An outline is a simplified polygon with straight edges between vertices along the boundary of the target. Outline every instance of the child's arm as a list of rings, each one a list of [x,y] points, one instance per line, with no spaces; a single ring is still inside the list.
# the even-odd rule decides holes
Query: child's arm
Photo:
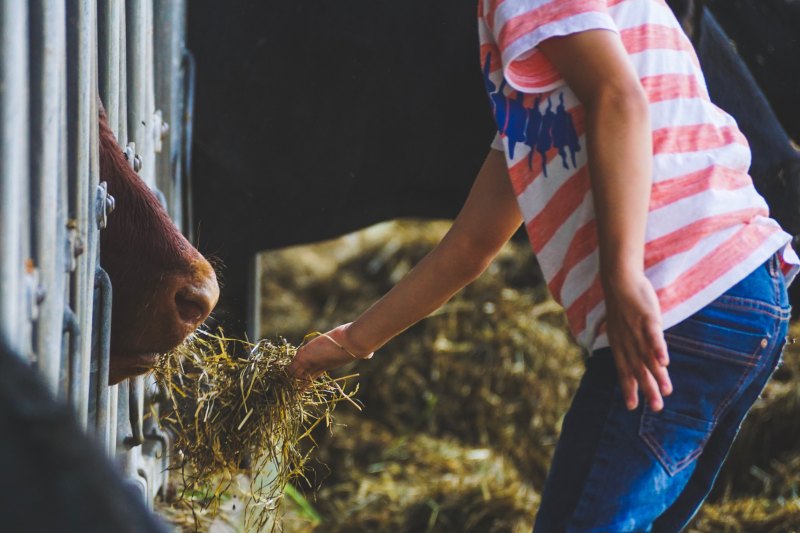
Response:
[[[598,229],[601,280],[607,308],[606,329],[617,367],[626,405],[632,409],[638,404],[637,388],[641,388],[652,409],[659,411],[664,404],[660,394],[670,394],[671,386],[666,368],[668,360],[661,324],[661,314],[654,289],[644,275],[644,245],[652,176],[652,138],[647,97],[618,34],[603,30],[594,30],[544,41],[539,47],[573,90],[585,108],[588,161]]]
[[[312,379],[324,371],[340,366],[352,360],[353,356],[368,357],[392,338],[426,316],[449,300],[454,294],[481,274],[502,247],[520,226],[522,220],[507,172],[505,157],[501,151],[490,150],[464,205],[451,228],[439,244],[392,289],[352,323],[341,326],[328,333],[335,341],[320,336],[300,349],[289,370],[295,375]]]

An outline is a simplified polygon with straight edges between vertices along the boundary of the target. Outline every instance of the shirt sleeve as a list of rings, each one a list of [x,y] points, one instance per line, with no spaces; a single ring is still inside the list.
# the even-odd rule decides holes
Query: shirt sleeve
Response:
[[[500,132],[498,131],[495,136],[491,144],[491,148],[495,150],[501,151],[505,152],[505,147]]]
[[[614,22],[607,10],[607,0],[502,0],[489,0],[491,5],[487,18],[490,31],[501,52],[504,77],[514,89],[524,92],[544,92],[552,90],[565,83],[555,68],[538,50],[537,46],[546,39],[597,29],[618,32]]]

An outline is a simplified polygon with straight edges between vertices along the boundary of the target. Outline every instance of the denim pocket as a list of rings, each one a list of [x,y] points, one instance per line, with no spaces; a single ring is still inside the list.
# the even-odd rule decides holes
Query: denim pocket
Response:
[[[758,324],[741,324],[735,329],[712,321],[720,321],[712,316],[714,309],[707,309],[709,315],[706,319],[699,313],[665,332],[665,338],[670,348],[698,356],[742,365],[757,366],[761,355],[770,343],[769,334],[765,327]],[[743,329],[748,326],[755,331],[749,331]]]
[[[712,422],[700,420],[665,409],[657,413],[645,407],[641,420],[639,432],[640,436],[668,473],[673,476],[683,469],[699,456],[714,426]]]

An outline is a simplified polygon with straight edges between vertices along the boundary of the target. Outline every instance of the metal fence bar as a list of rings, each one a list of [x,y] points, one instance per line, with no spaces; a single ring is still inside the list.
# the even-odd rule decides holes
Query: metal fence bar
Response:
[[[145,128],[148,120],[145,115],[146,103],[145,83],[146,73],[145,61],[146,55],[146,23],[145,0],[129,0],[126,4],[126,24],[127,84],[128,88],[127,101],[128,105],[127,112],[128,143],[133,142],[135,151],[139,154],[143,153],[146,141]]]
[[[110,125],[123,148],[135,141],[144,168],[140,176],[160,195],[179,228],[185,219],[187,152],[185,97],[193,88],[190,62],[185,54],[185,0],[0,0],[0,332],[18,352],[38,356],[38,365],[53,390],[73,406],[82,425],[95,431],[104,449],[125,454],[117,458],[150,501],[165,482],[169,438],[152,419],[144,426],[144,415],[154,396],[142,377],[120,386],[109,387],[111,286],[108,276],[99,267],[99,231],[95,224],[95,193],[99,182],[98,93],[102,95]],[[174,121],[173,135],[165,138],[156,104],[165,105],[167,121]],[[128,453],[116,448],[117,436],[123,434]],[[37,309],[35,344],[31,335],[32,320]],[[147,449],[129,447],[145,440]],[[156,156],[166,138],[163,157]],[[35,297],[44,296],[39,307]]]
[[[94,274],[97,244],[93,213],[94,197],[97,181],[93,158],[96,151],[97,133],[97,115],[92,112],[96,110],[96,67],[94,52],[96,44],[95,3],[91,0],[69,0],[67,4],[68,131],[69,153],[68,168],[70,191],[70,218],[74,220],[79,239],[83,240],[85,251],[79,258],[71,286],[71,306],[75,310],[79,323],[83,325],[91,324],[93,298]],[[83,334],[80,357],[78,417],[84,427],[88,427],[89,379],[91,360],[91,335]]]
[[[160,191],[156,178],[155,156],[156,134],[156,122],[158,122],[158,129],[160,130],[161,124],[156,115],[154,79],[154,60],[153,39],[154,35],[153,24],[153,0],[144,0],[143,5],[144,33],[143,31],[144,43],[144,102],[143,116],[144,128],[144,144],[140,149],[143,162],[141,175],[151,188]],[[169,208],[165,204],[165,209]]]
[[[127,125],[128,121],[127,72],[127,26],[126,5],[121,5],[119,9],[119,88],[119,97],[118,124],[116,128],[118,142],[122,147],[126,147],[128,142],[128,129]]]
[[[14,0],[3,0],[0,4],[0,258],[0,335],[15,352],[22,354],[29,353],[28,339],[19,333],[25,328],[23,283],[24,267],[25,223],[27,216],[19,211],[21,206],[27,207],[28,155],[28,114],[27,3]]]
[[[109,126],[117,138],[118,143],[125,142],[120,137],[120,125],[123,116],[127,120],[126,107],[123,103],[125,97],[122,88],[124,81],[124,16],[124,0],[98,0],[98,7],[98,70],[100,97],[104,105]],[[97,403],[106,409],[105,427],[100,427],[104,417],[100,407],[97,412],[97,431],[101,438],[107,445],[107,453],[111,456],[117,453],[117,439],[118,435],[117,424],[119,404],[118,400],[119,394],[118,385],[107,386],[106,401],[98,396]],[[110,333],[110,307],[108,316],[101,321],[101,326]],[[121,144],[119,149],[124,150],[124,144]]]
[[[128,379],[129,387],[128,391],[129,395],[129,402],[128,404],[132,433],[127,442],[129,446],[140,446],[144,441],[143,426],[145,389],[143,376],[138,376]]]
[[[80,411],[84,406],[80,404],[82,395],[80,390],[81,384],[80,376],[81,366],[81,329],[76,316],[70,307],[66,306],[64,310],[63,323],[63,332],[66,334],[64,339],[68,339],[62,352],[66,354],[66,365],[65,380],[62,387],[65,391],[65,395],[67,400],[72,406],[76,413]]]
[[[99,441],[104,449],[110,449],[109,436],[109,414],[110,410],[109,389],[109,376],[111,323],[112,291],[111,281],[106,271],[97,266],[95,281],[95,288],[99,294],[99,304],[96,308],[94,326],[98,342],[97,367],[95,397],[96,412],[95,417],[95,430]]]
[[[119,394],[118,389],[118,385],[112,385],[108,387],[109,404],[108,408],[109,418],[107,428],[106,442],[108,443],[107,453],[112,458],[117,452],[117,442],[118,406],[118,400]]]
[[[193,54],[187,49],[183,49],[182,68],[184,86],[183,99],[183,114],[181,125],[180,171],[179,175],[183,185],[183,197],[185,218],[184,226],[186,235],[190,242],[195,242],[193,221],[194,221],[193,209],[191,168],[194,116],[195,87],[196,79],[196,65]]]
[[[154,0],[153,7],[155,96],[164,122],[160,132],[156,131],[156,139],[161,141],[161,149],[157,157],[156,168],[156,177],[157,185],[169,199],[169,211],[179,229],[185,230],[183,204],[184,188],[179,170],[176,166],[180,157],[182,128],[178,126],[182,120],[183,106],[183,81],[182,56],[184,45],[186,7],[183,1],[175,0]]]
[[[63,166],[62,151],[58,145],[63,139],[61,115],[64,96],[65,28],[64,0],[30,0],[30,107],[31,216],[33,258],[39,274],[39,280],[42,291],[35,331],[34,350],[37,356],[38,367],[54,394],[58,394],[61,365],[61,350],[66,273],[65,260],[66,249],[63,245],[65,239],[66,210],[61,198],[60,176]]]
[[[98,0],[98,22],[99,82],[100,97],[104,105],[109,125],[116,136],[119,128],[120,100],[120,53],[121,43],[120,39],[121,9],[120,0]]]

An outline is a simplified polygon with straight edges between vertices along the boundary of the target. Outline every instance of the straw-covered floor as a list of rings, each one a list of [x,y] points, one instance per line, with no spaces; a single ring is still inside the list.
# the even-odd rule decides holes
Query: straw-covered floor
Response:
[[[485,274],[441,310],[379,351],[372,360],[352,364],[342,374],[360,373],[358,399],[364,406],[362,413],[344,403],[337,410],[334,429],[313,432],[320,448],[312,456],[308,482],[295,483],[289,492],[291,504],[280,522],[285,531],[488,532],[530,531],[562,418],[582,372],[581,353],[567,335],[562,313],[547,296],[526,243],[510,243]],[[447,223],[404,223],[382,224],[356,236],[309,247],[297,248],[263,256],[262,334],[269,338],[284,336],[296,343],[310,330],[322,330],[350,320],[402,276],[440,239]],[[795,344],[786,353],[785,362],[746,423],[711,499],[702,509],[689,531],[704,532],[800,532],[800,351]]]

